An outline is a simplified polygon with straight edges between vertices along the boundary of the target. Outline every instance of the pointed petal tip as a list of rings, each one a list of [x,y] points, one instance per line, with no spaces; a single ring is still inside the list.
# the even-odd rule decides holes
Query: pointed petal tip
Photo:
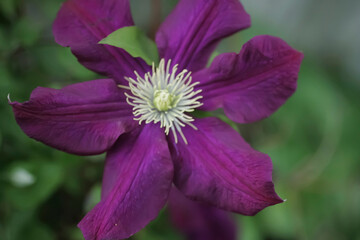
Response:
[[[122,133],[129,131],[135,127],[132,118],[131,109],[123,100],[124,98],[122,92],[118,90],[114,81],[110,79],[101,79],[70,85],[60,89],[54,89],[38,87],[32,93],[28,101],[21,103],[15,101],[9,103],[12,107],[16,121],[21,128],[29,137],[46,144],[59,150],[78,155],[94,155],[102,153],[110,148]]]
[[[268,207],[269,207],[279,204],[283,203],[287,200],[284,200],[280,198],[278,198],[274,199],[269,200],[269,202],[262,207],[262,208],[254,210],[254,211],[248,213],[240,212],[239,213],[239,214],[247,216],[254,216],[261,212]]]
[[[270,157],[254,150],[242,139],[240,135],[229,126],[215,118],[205,118],[203,119],[197,119],[196,125],[199,131],[187,128],[184,129],[185,134],[189,137],[189,146],[182,143],[174,145],[172,149],[173,159],[175,163],[175,174],[174,183],[183,194],[193,200],[201,201],[221,209],[234,212],[242,215],[253,216],[263,209],[276,204],[284,202],[276,193],[272,179],[272,165]]]
[[[274,198],[274,204],[272,205],[274,205],[286,202],[287,200],[288,199],[283,199],[279,197],[278,196],[275,200]]]
[[[293,57],[294,55],[294,59],[296,59],[300,62],[302,61],[304,57],[304,53],[303,51],[292,48],[293,52],[294,52]]]
[[[12,102],[10,98],[10,93],[8,93],[7,97],[9,105],[10,104],[12,103]]]
[[[254,210],[247,213],[241,212],[236,212],[239,214],[247,216],[254,216],[261,212],[265,209],[272,206],[283,203],[287,200],[284,200],[279,197],[276,198],[270,199],[269,200],[269,201],[262,206],[262,207],[258,209],[254,209]]]

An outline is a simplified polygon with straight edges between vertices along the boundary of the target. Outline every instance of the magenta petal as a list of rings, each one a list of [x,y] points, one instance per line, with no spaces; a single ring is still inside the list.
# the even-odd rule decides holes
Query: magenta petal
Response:
[[[242,138],[238,133],[229,126],[216,118],[196,119],[195,126],[199,129],[196,131],[190,127],[186,127],[182,130],[188,141],[188,146],[182,142],[173,145],[171,150],[175,168],[175,172],[174,183],[187,197],[207,203],[222,209],[232,211],[246,215],[253,215],[268,206],[283,202],[275,192],[272,180],[272,166],[271,159],[266,155],[252,149]]]
[[[164,133],[158,126],[148,124],[141,130],[140,128],[127,134],[122,135],[114,146],[109,152],[106,161],[103,186],[106,192],[103,196],[102,200],[93,210],[89,212],[79,224],[86,240],[98,240],[123,239],[129,237],[138,231],[155,218],[168,199],[173,177],[173,167]]]
[[[106,45],[98,44],[98,42],[114,31],[122,27],[134,25],[131,15],[129,0],[68,0],[62,6],[53,25],[53,31],[56,42],[63,46],[70,47],[72,51],[83,65],[96,72],[110,77],[114,79],[119,83],[125,84],[124,76],[134,76],[133,71],[146,72],[151,68],[140,58],[133,58],[124,50]]]
[[[36,88],[32,93],[29,101],[23,103],[11,102],[16,119],[21,128],[28,136],[60,150],[71,153],[83,155],[96,154],[103,152],[110,148],[121,134],[131,129],[136,123],[132,118],[132,109],[126,102],[123,91],[118,88],[113,80],[109,79],[103,79],[70,85],[60,90],[40,87]]]
[[[180,191],[173,187],[170,194],[168,207],[170,212],[172,221],[177,228],[186,236],[188,240],[236,240],[236,224],[234,220],[227,212],[191,200],[185,197]]]
[[[174,63],[179,64],[180,68],[186,68],[191,71],[196,71],[203,68],[206,64],[210,55],[220,40],[240,30],[250,26],[250,17],[245,11],[239,0],[180,0],[176,8],[169,16],[162,25],[157,33],[156,40],[161,57],[167,59],[172,59]]]
[[[208,111],[223,107],[226,114],[231,120],[241,123],[247,123],[259,120],[270,115],[280,107],[296,90],[298,74],[303,54],[293,49],[285,42],[279,38],[270,36],[257,36],[244,45],[239,54],[231,53],[222,54],[215,58],[210,68],[198,72],[193,75],[193,81],[197,81],[201,82],[199,87],[203,90],[202,94],[204,98],[201,109]]]

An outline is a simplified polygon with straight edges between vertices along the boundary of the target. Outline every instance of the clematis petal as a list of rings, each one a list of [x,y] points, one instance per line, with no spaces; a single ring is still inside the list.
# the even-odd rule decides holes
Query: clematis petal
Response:
[[[141,130],[140,128],[121,136],[118,141],[109,152],[106,161],[106,166],[104,174],[104,183],[105,193],[101,201],[93,210],[89,212],[79,224],[86,240],[123,239],[129,237],[142,228],[157,216],[159,212],[166,202],[171,188],[173,176],[173,167],[164,133],[158,126],[148,124]],[[107,174],[111,174],[110,178]]]
[[[123,91],[117,87],[114,81],[110,79],[103,79],[70,85],[60,90],[40,87],[36,88],[32,93],[29,101],[22,103],[14,102],[10,102],[14,112],[16,120],[22,129],[28,136],[60,150],[76,154],[84,155],[97,154],[105,151],[111,147],[120,135],[136,126],[136,122],[132,118],[132,109],[126,102]]]
[[[205,67],[212,52],[221,39],[233,34],[241,30],[250,26],[250,17],[245,11],[239,0],[180,0],[177,6],[161,26],[157,33],[156,40],[159,49],[160,57],[167,59],[172,59],[174,63],[179,64],[180,68],[185,68],[191,71],[196,71]]]
[[[268,206],[283,202],[275,192],[272,180],[272,166],[271,159],[266,155],[252,149],[242,138],[238,133],[229,126],[216,118],[206,118],[204,119],[197,119],[194,124],[198,129],[197,131],[190,127],[183,128],[183,132],[188,141],[188,146],[182,142],[176,144],[172,144],[171,151],[174,164],[174,182],[178,189],[191,199],[204,202],[225,210],[232,211],[246,215],[253,215]]]
[[[63,46],[70,47],[72,51],[81,63],[86,67],[98,73],[111,77],[121,84],[126,83],[123,76],[134,77],[133,70],[146,73],[151,68],[140,58],[134,58],[122,49],[106,45],[98,44],[98,42],[114,31],[122,27],[134,25],[130,10],[129,0],[67,0],[62,6],[53,25],[53,31],[56,42]]]
[[[257,36],[244,45],[239,54],[231,53],[222,54],[215,58],[209,69],[205,69],[193,74],[193,80],[201,82],[199,88],[203,90],[202,94],[204,98],[201,109],[208,111],[223,107],[226,114],[231,120],[241,123],[247,123],[256,121],[269,116],[281,106],[296,90],[298,74],[303,54],[293,49],[285,42],[277,37],[267,36]]]
[[[174,187],[171,191],[168,206],[172,221],[177,228],[186,236],[188,240],[236,240],[236,233],[237,231],[235,222],[229,214],[229,213],[201,203],[193,201],[187,198],[178,190]]]

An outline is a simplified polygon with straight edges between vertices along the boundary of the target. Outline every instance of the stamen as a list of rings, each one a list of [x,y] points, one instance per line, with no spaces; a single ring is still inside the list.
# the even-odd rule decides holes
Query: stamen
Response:
[[[199,100],[203,98],[197,94],[201,93],[201,90],[194,91],[194,87],[200,83],[198,82],[192,83],[191,72],[185,69],[178,73],[178,65],[176,64],[171,69],[171,59],[166,64],[164,58],[159,62],[159,67],[156,68],[154,62],[152,66],[152,73],[148,72],[142,77],[135,71],[136,80],[132,78],[124,77],[129,82],[129,86],[119,85],[117,86],[131,91],[131,94],[125,93],[129,105],[133,106],[133,110],[134,120],[139,121],[140,125],[143,121],[147,124],[152,122],[156,124],[160,121],[160,127],[164,129],[167,136],[171,128],[176,144],[178,140],[177,134],[179,133],[186,145],[188,142],[181,128],[187,125],[196,130],[198,129],[191,123],[195,120],[185,113],[192,112],[197,108],[203,105]]]
[[[117,86],[120,88],[126,89],[127,90],[131,90],[131,88],[127,86],[118,84]]]

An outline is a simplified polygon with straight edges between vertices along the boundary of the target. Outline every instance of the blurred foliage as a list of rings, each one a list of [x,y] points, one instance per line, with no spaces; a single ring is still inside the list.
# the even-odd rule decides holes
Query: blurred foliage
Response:
[[[254,217],[237,216],[240,231],[239,239],[253,240],[268,239],[360,239],[360,152],[359,145],[360,139],[359,80],[341,60],[327,59],[328,55],[316,54],[301,41],[309,39],[300,35],[296,39],[292,38],[290,44],[304,51],[306,57],[301,70],[297,92],[282,108],[271,117],[263,121],[247,125],[231,124],[256,148],[270,155],[274,164],[274,182],[279,195],[288,200],[283,204],[269,207]],[[9,92],[12,100],[25,101],[36,86],[59,87],[80,81],[94,80],[97,76],[80,65],[70,51],[55,44],[51,31],[51,26],[62,0],[0,0],[0,129],[0,240],[77,240],[83,238],[76,225],[86,212],[99,202],[104,155],[92,157],[80,157],[60,152],[28,138],[16,124],[6,98]],[[253,36],[261,34],[278,34],[286,40],[290,32],[262,18],[250,11],[253,19],[253,27],[224,41],[217,49],[217,53],[240,50],[241,45]],[[132,239],[161,240],[178,240],[182,239],[169,223],[166,211],[162,211],[159,217],[147,227],[135,235]],[[152,16],[150,11],[143,11],[150,8],[150,1],[132,0],[135,21],[152,36],[155,22],[147,20]],[[163,1],[162,20],[177,2]],[[220,113],[214,113],[223,119],[227,119]]]

